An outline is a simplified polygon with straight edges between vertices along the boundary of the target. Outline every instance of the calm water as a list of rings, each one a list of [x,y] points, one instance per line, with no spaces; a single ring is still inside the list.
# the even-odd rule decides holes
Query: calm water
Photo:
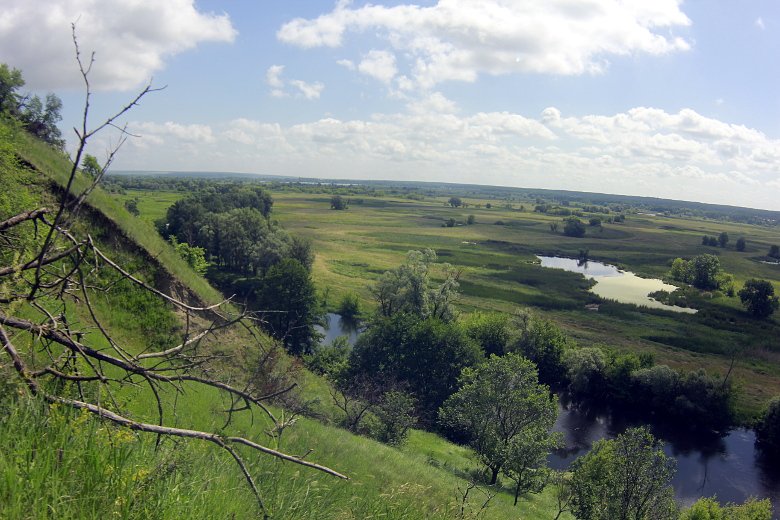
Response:
[[[780,506],[780,468],[762,464],[754,448],[755,434],[750,430],[736,429],[721,437],[706,437],[656,428],[652,432],[665,442],[665,452],[677,460],[677,470],[673,483],[677,498],[683,505],[689,505],[700,497],[716,495],[720,502],[742,502],[751,496],[771,499],[775,511],[774,518],[778,518]],[[598,411],[589,411],[567,404],[561,404],[559,417],[554,429],[564,433],[566,448],[550,456],[550,466],[559,469],[566,468],[573,460],[587,452],[595,441],[604,438],[613,438],[633,424],[621,417]]]
[[[332,313],[326,315],[326,327],[315,326],[317,331],[325,335],[320,344],[327,345],[340,336],[348,336],[349,345],[354,346],[356,340],[358,335],[358,328],[355,324],[344,321],[338,314]]]
[[[636,305],[686,313],[694,313],[698,311],[693,309],[663,304],[649,297],[650,293],[661,290],[669,292],[676,290],[675,286],[665,283],[658,279],[641,278],[630,272],[620,271],[617,267],[599,262],[591,261],[580,263],[577,259],[545,256],[537,256],[541,261],[541,266],[580,273],[596,281],[596,285],[591,288],[592,292],[603,298]]]
[[[766,467],[757,456],[754,446],[755,436],[752,431],[743,429],[734,430],[721,437],[713,436],[709,438],[674,431],[675,425],[671,424],[666,429],[654,428],[653,434],[664,440],[666,453],[677,460],[677,470],[673,483],[677,499],[686,506],[701,497],[717,495],[720,502],[742,502],[751,496],[771,499],[775,510],[774,519],[780,519],[780,467]],[[573,460],[589,451],[593,443],[602,438],[613,438],[629,427],[637,425],[623,417],[600,410],[589,410],[574,406],[562,399],[559,409],[560,413],[554,429],[563,432],[566,447],[550,456],[550,466],[559,469],[566,468]],[[328,329],[319,328],[325,335],[322,344],[328,344],[339,336],[347,336],[352,346],[360,333],[354,326],[344,322],[338,314],[327,314]],[[620,272],[612,266],[590,262],[588,269],[591,274],[594,269],[609,276]]]

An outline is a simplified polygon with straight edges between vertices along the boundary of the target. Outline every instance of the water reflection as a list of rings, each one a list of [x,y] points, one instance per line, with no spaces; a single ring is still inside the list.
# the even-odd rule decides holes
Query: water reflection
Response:
[[[651,432],[665,442],[665,452],[677,460],[677,471],[672,483],[678,500],[684,505],[689,505],[702,496],[716,496],[720,502],[744,502],[748,497],[771,498],[777,519],[780,506],[780,468],[764,462],[754,448],[755,436],[751,430],[735,429],[722,436],[688,432],[682,425],[665,424],[651,427]],[[564,395],[559,405],[560,414],[554,429],[564,434],[565,448],[557,451],[549,457],[550,466],[557,469],[565,469],[578,457],[586,453],[597,440],[604,438],[611,439],[626,429],[639,423],[623,415],[615,414],[597,406],[582,406],[568,402]]]
[[[360,325],[358,321],[345,320],[339,315],[335,313],[326,314],[325,327],[317,326],[315,327],[318,332],[325,335],[321,342],[322,345],[330,345],[338,336],[347,336],[349,345],[354,346],[359,333]]]
[[[615,266],[595,261],[586,261],[570,258],[538,256],[543,267],[556,268],[579,273],[596,281],[596,285],[592,287],[591,291],[603,298],[625,303],[686,313],[696,313],[695,309],[663,304],[649,297],[651,293],[658,291],[672,292],[677,289],[674,285],[666,284],[662,280],[638,277],[633,273],[626,271],[621,271]]]

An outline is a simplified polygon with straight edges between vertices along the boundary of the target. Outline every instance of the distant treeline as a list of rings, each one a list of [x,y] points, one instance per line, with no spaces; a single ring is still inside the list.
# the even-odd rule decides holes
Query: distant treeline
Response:
[[[155,176],[151,174],[139,175],[112,175],[106,179],[106,184],[117,189],[139,189],[184,191],[188,183],[196,182],[199,187],[213,183],[230,182],[265,183],[272,190],[349,195],[381,196],[390,195],[413,199],[457,196],[463,198],[498,200],[507,203],[522,202],[565,206],[575,205],[590,213],[602,212],[605,206],[618,213],[626,211],[657,213],[672,216],[685,216],[772,226],[780,225],[780,211],[775,211],[646,197],[552,190],[410,181],[330,180],[264,176],[252,176],[245,174],[194,172],[182,172]]]

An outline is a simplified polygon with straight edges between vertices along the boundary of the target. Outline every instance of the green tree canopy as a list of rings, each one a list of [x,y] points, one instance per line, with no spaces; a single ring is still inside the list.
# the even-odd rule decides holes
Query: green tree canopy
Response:
[[[255,295],[257,308],[266,311],[264,318],[267,328],[273,336],[282,341],[288,350],[297,355],[310,353],[315,345],[316,334],[314,328],[317,311],[317,303],[316,292],[309,272],[296,259],[286,258],[271,267],[263,278],[261,287]]]
[[[571,217],[564,220],[564,224],[563,231],[566,236],[581,238],[581,237],[585,236],[586,230],[586,226],[579,218],[575,217]]]
[[[493,355],[486,361],[474,368],[466,368],[460,378],[460,389],[446,400],[440,411],[440,421],[447,426],[465,434],[481,461],[491,472],[491,483],[495,483],[498,475],[502,469],[509,473],[518,484],[518,493],[529,488],[524,487],[532,481],[526,470],[537,470],[544,465],[544,457],[557,443],[556,437],[549,433],[557,417],[556,399],[547,386],[539,384],[537,370],[533,363],[517,354],[510,353],[502,357]],[[534,453],[543,455],[537,458]]]
[[[382,316],[389,317],[400,312],[415,314],[423,318],[436,318],[445,321],[452,321],[457,314],[453,304],[458,296],[458,282],[459,272],[446,263],[438,265],[444,275],[444,281],[437,285],[430,280],[430,271],[436,260],[436,253],[430,249],[422,251],[408,251],[405,263],[393,270],[385,272],[371,289],[373,295],[378,305],[378,311]]]
[[[330,205],[331,209],[336,210],[344,210],[348,209],[349,205],[349,201],[340,195],[333,195],[330,201]]]
[[[11,68],[4,63],[0,65],[0,113],[5,113],[15,117],[18,113],[22,102],[22,97],[19,91],[25,84],[21,71],[15,68]]]
[[[435,318],[421,319],[415,315],[404,313],[397,313],[388,318],[378,317],[358,339],[350,357],[350,378],[369,377],[375,380],[393,382],[406,388],[417,400],[421,420],[429,425],[434,423],[437,413],[442,404],[458,387],[458,378],[464,368],[475,365],[483,359],[483,354],[478,345],[467,336],[462,326],[453,322],[448,323]]]
[[[750,497],[744,504],[728,504],[722,507],[715,498],[706,497],[698,500],[688,509],[684,510],[680,515],[679,520],[772,520],[772,506],[769,499],[759,500]]]
[[[775,397],[768,405],[761,419],[756,428],[757,444],[760,450],[772,459],[780,461],[780,397]]]
[[[519,353],[536,364],[538,368],[540,381],[550,385],[560,385],[566,378],[566,368],[563,362],[564,352],[574,346],[574,342],[568,338],[554,322],[536,316],[526,310],[515,312],[511,324],[508,350]]]
[[[778,298],[775,294],[774,287],[769,281],[765,280],[750,279],[746,281],[743,287],[738,293],[742,303],[750,313],[759,318],[765,318],[771,315],[778,307]]]
[[[448,200],[448,204],[453,208],[462,206],[462,201],[459,197],[453,196]]]
[[[578,520],[670,520],[678,518],[671,481],[675,471],[675,460],[665,455],[660,442],[645,428],[632,428],[612,440],[601,440],[595,443],[591,451],[578,459],[571,465],[573,494],[572,512]]]

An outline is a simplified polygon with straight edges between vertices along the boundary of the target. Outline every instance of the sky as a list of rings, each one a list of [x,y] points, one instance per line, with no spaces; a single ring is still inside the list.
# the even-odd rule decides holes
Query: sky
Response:
[[[64,101],[62,129],[71,151],[84,104],[84,85],[77,68],[70,23],[74,23],[82,58],[96,57],[89,75],[92,93],[90,120],[94,126],[133,97],[148,83],[165,89],[149,94],[121,121],[134,136],[124,144],[113,165],[114,170],[190,171],[227,171],[323,178],[440,181],[651,196],[780,210],[780,2],[776,0],[525,0],[354,1],[283,0],[0,0],[0,61],[21,69],[31,93],[55,92]],[[88,145],[100,161],[121,138],[116,130],[100,132]]]

